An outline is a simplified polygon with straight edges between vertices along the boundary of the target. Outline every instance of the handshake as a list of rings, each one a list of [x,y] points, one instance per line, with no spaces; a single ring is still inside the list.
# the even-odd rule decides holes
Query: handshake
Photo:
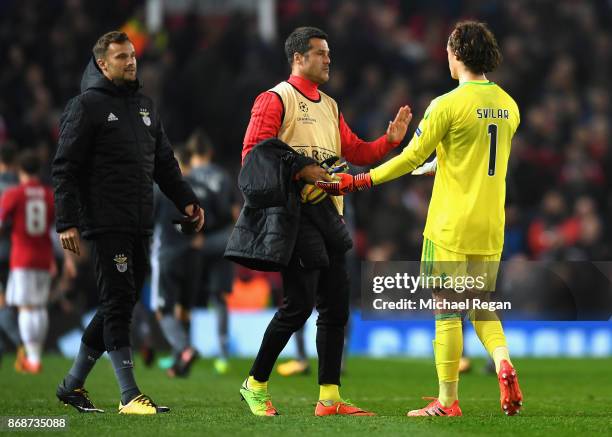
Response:
[[[316,181],[315,184],[318,188],[330,195],[337,196],[341,196],[351,192],[364,190],[372,186],[371,178],[369,173],[361,173],[355,176],[347,173],[339,173],[334,176],[335,181]]]
[[[370,173],[360,173],[354,176],[347,173],[338,173],[334,175],[334,181],[324,181],[320,180],[315,182],[316,187],[330,195],[337,196],[341,196],[351,192],[360,191],[371,188],[372,184]],[[432,161],[427,163],[422,166],[414,170],[411,174],[414,175],[423,175],[430,176],[435,175],[437,168],[437,158]]]

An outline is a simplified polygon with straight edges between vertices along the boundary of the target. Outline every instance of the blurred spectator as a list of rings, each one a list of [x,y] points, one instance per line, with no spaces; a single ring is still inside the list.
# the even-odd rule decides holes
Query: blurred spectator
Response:
[[[530,224],[528,230],[528,241],[529,247],[535,259],[543,258],[548,255],[553,256],[561,253],[562,249],[570,246],[578,240],[580,233],[580,223],[578,218],[569,214],[565,199],[561,193],[557,191],[551,191],[545,195],[542,204],[540,213]]]

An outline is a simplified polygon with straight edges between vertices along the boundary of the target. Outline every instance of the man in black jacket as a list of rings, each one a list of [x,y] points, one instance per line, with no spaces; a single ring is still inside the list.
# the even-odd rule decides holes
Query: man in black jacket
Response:
[[[58,399],[82,412],[102,411],[94,407],[83,388],[85,379],[104,350],[109,353],[121,391],[120,414],[153,414],[168,411],[168,407],[159,407],[147,396],[141,393],[134,379],[130,335],[132,311],[143,283],[148,261],[149,241],[153,226],[153,182],[157,183],[165,195],[172,200],[176,207],[197,222],[198,232],[204,224],[204,214],[192,190],[183,179],[153,102],[139,91],[134,47],[124,32],[110,32],[99,38],[93,49],[94,56],[84,74],[81,84],[81,94],[70,100],[61,119],[59,144],[52,171],[56,205],[56,226],[63,248],[79,255],[79,233],[92,242],[100,304],[99,309],[84,332],[79,352],[71,369],[57,389]]]

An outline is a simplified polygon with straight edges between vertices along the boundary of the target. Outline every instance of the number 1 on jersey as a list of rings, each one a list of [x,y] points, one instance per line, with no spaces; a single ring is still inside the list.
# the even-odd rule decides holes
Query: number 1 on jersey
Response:
[[[493,176],[495,173],[496,154],[497,140],[497,136],[498,128],[496,124],[488,124],[488,134],[490,137],[490,150],[488,172],[488,176]]]

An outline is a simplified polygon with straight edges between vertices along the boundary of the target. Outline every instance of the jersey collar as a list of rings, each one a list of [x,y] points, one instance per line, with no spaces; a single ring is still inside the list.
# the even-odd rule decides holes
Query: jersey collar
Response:
[[[290,75],[290,76],[287,82],[296,88],[303,96],[312,101],[316,102],[320,101],[320,94],[318,90],[318,84],[307,79],[299,76],[294,75]]]
[[[491,81],[484,79],[486,80],[475,80],[462,82],[460,85],[470,84],[483,85],[494,85],[495,83]]]

